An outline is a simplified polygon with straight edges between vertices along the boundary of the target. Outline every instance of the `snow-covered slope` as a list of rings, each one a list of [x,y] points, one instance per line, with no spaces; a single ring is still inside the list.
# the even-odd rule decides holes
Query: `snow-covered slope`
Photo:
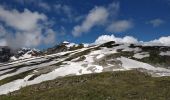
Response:
[[[40,50],[36,49],[25,48],[21,48],[23,49],[19,49],[18,52],[17,50],[15,54],[14,52],[14,54],[10,59],[10,61],[20,60],[23,59],[21,60],[33,57],[38,56],[41,54]]]
[[[90,46],[86,45],[76,45],[65,41],[63,44],[50,49],[50,50],[45,51],[43,55],[37,56],[28,56],[29,52],[33,52],[31,51],[27,52],[18,59],[9,63],[4,64],[0,64],[0,94],[6,94],[10,92],[14,91],[26,86],[43,82],[43,81],[52,80],[56,78],[61,77],[72,75],[78,75],[94,73],[99,73],[109,71],[123,71],[135,69],[145,72],[153,76],[159,77],[164,76],[170,76],[170,63],[168,63],[170,56],[165,54],[159,54],[165,52],[169,52],[169,47],[149,47],[137,46],[130,44],[118,44],[114,42],[108,42],[103,44],[91,45]],[[53,54],[52,51],[56,51]],[[152,59],[156,57],[158,59]],[[8,78],[8,81],[5,80]]]

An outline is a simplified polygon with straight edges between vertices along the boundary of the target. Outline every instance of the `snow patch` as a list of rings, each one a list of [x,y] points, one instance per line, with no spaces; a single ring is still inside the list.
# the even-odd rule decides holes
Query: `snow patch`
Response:
[[[161,52],[160,55],[163,56],[170,56],[170,51],[165,51],[167,52]]]
[[[134,54],[134,56],[132,57],[139,59],[146,58],[144,57],[149,57],[150,56],[148,52],[141,52],[143,53],[138,53]]]
[[[127,70],[139,68],[147,69],[145,70],[151,71],[160,76],[170,76],[170,70],[168,69],[157,67],[155,67],[146,63],[141,62],[134,60],[123,57],[120,58],[116,58],[122,62],[122,67]]]
[[[98,55],[96,58],[99,59],[103,58],[105,55],[103,54]]]

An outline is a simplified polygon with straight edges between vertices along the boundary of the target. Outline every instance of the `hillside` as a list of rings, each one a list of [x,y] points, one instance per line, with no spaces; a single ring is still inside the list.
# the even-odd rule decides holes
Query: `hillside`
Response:
[[[166,46],[146,46],[137,44],[115,43],[114,41],[110,41],[102,44],[77,44],[66,42],[60,44],[41,52],[40,55],[28,56],[24,59],[23,55],[28,55],[31,50],[29,49],[19,57],[23,59],[14,59],[9,62],[0,64],[0,95],[6,94],[7,96],[2,96],[7,99],[10,94],[17,93],[14,91],[19,90],[24,91],[28,90],[29,95],[33,90],[29,90],[33,86],[37,87],[42,86],[39,84],[47,84],[42,82],[50,81],[55,87],[55,80],[66,80],[58,86],[66,84],[66,89],[67,87],[69,91],[74,90],[76,86],[73,81],[72,85],[67,83],[67,81],[78,78],[87,77],[92,76],[86,74],[91,74],[95,76],[91,81],[89,81],[92,86],[96,86],[99,85],[98,89],[104,89],[103,87],[99,88],[100,86],[99,81],[94,79],[101,78],[102,82],[101,84],[105,87],[111,89],[109,93],[119,93],[117,89],[114,90],[115,87],[109,87],[114,79],[109,80],[105,76],[112,77],[111,73],[112,74],[120,73],[120,74],[124,73],[120,79],[120,81],[118,77],[116,85],[117,84],[124,86],[127,81],[131,83],[127,83],[128,87],[118,87],[127,91],[128,89],[136,84],[142,84],[133,88],[138,92],[143,92],[147,90],[142,90],[143,87],[145,89],[145,76],[147,79],[146,85],[151,85],[150,92],[154,89],[158,89],[162,86],[162,89],[166,88],[165,93],[169,90],[168,86],[169,78],[163,78],[170,75],[170,61],[169,63],[170,57],[170,47]],[[51,89],[53,90],[46,91],[47,88],[43,86],[45,90],[36,92],[35,94],[40,94],[48,96],[48,92],[53,91],[57,92],[58,87]],[[27,94],[20,94],[19,92],[18,96],[10,96],[15,98],[24,96]],[[156,90],[145,95],[148,99],[150,93],[155,94]],[[115,98],[121,97],[121,94],[116,94]],[[83,84],[87,87],[89,85],[83,82],[79,85]],[[63,93],[67,90],[62,90],[62,88],[65,89],[65,87],[60,87]],[[166,94],[161,94],[164,99]],[[127,80],[121,80],[121,78],[127,78]],[[66,95],[56,95],[61,97]],[[93,84],[93,80],[97,82]],[[160,87],[156,87],[159,83]],[[85,92],[89,92],[92,90],[88,90]],[[73,92],[73,96],[77,94]],[[81,92],[81,87],[78,88]],[[105,80],[107,83],[107,79],[108,83],[105,84]],[[159,96],[153,96],[154,98]],[[136,71],[131,71],[132,70],[138,70]],[[69,99],[73,97],[68,97]],[[102,90],[106,91],[107,94],[107,90]],[[143,81],[144,83],[140,83]],[[165,86],[164,83],[161,82],[165,82]],[[139,98],[140,94],[137,98]],[[102,74],[95,74],[100,73]],[[83,75],[85,76],[78,76]],[[69,78],[66,77],[69,76]]]
[[[170,92],[170,78],[168,77],[152,77],[146,74],[147,73],[142,73],[136,70],[131,70],[133,71],[112,72],[108,72],[97,74],[93,74],[77,76],[71,76],[63,78],[59,78],[52,81],[43,82],[43,83],[26,87],[20,90],[13,93],[7,94],[9,95],[0,96],[0,100],[168,100],[169,98]]]

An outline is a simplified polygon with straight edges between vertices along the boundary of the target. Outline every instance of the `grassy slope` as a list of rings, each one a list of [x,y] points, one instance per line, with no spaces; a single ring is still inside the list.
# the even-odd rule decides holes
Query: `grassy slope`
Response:
[[[40,84],[26,87],[20,90],[10,94],[6,96],[0,96],[0,100],[168,100],[170,95],[170,77],[153,78],[143,73],[136,71],[127,71],[123,72],[108,72],[104,73],[87,75],[66,77],[64,78],[60,78],[52,81],[44,82]]]

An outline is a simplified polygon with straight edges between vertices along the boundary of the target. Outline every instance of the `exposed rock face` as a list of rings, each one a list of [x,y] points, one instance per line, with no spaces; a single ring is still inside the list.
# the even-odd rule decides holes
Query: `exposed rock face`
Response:
[[[17,60],[22,59],[30,58],[30,57],[43,55],[44,54],[40,51],[36,49],[24,48],[19,49],[17,50],[13,50],[6,46],[0,46],[0,62],[3,62],[1,63],[5,62]]]
[[[40,50],[27,48],[20,48],[22,49],[15,50],[13,56],[11,57],[11,61],[16,60],[25,59],[38,56],[43,55],[43,54]]]
[[[9,61],[10,58],[12,54],[11,55],[11,51],[10,48],[3,46],[1,47],[0,48],[0,62],[5,62]]]
[[[62,43],[60,44],[48,49],[46,49],[48,50],[44,53],[49,54],[61,52],[67,51],[68,49],[66,45],[69,43]]]
[[[45,52],[45,54],[50,54],[62,52],[74,50],[84,48],[84,44],[78,44],[66,42],[65,41],[51,48],[48,48]]]
[[[19,57],[27,53],[28,54],[32,56],[37,56],[41,54],[41,52],[39,50],[35,49],[25,48],[23,48],[19,50],[15,56]]]

